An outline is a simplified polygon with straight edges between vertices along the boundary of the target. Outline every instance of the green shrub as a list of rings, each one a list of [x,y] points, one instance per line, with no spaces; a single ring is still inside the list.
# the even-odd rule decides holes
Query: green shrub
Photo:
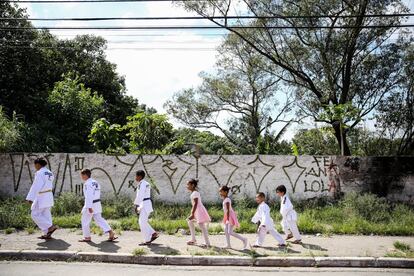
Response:
[[[6,232],[4,233],[8,235],[13,233],[17,230],[15,228],[6,228],[4,231]]]
[[[142,248],[137,248],[133,250],[132,253],[133,256],[138,256],[147,255],[148,253],[146,249]]]
[[[19,229],[19,230],[23,229],[27,227],[33,227],[35,226],[31,219],[30,210],[30,205],[26,203],[23,199],[19,198],[11,198],[0,201],[0,229],[13,228]]]
[[[403,242],[397,241],[393,243],[394,247],[399,250],[404,251],[409,251],[411,249],[409,244]]]
[[[134,213],[134,208],[133,201],[132,199],[125,196],[119,196],[113,198],[107,199],[102,200],[103,211],[102,213],[103,217],[110,219],[116,219],[124,217],[127,217]]]
[[[54,206],[52,209],[52,214],[56,216],[61,216],[77,214],[81,213],[84,203],[84,198],[74,193],[69,192],[65,192],[55,199]]]
[[[340,205],[344,210],[346,212],[353,213],[360,216],[365,219],[372,222],[389,222],[390,218],[390,204],[388,204],[385,198],[380,198],[372,194],[360,194],[353,192],[348,194],[340,201]]]
[[[81,226],[81,214],[74,214],[76,215],[63,216],[53,217],[53,221],[55,225],[59,226],[61,228],[80,228]]]

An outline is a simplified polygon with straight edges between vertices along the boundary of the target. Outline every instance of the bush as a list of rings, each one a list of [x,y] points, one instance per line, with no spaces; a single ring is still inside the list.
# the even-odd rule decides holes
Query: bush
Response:
[[[133,201],[129,198],[125,196],[121,196],[112,198],[106,199],[104,199],[102,203],[103,211],[102,213],[103,217],[110,219],[117,219],[130,216],[134,213],[134,208]]]
[[[346,195],[340,202],[340,206],[347,212],[351,212],[358,216],[360,216],[365,219],[372,222],[389,222],[391,217],[390,216],[391,206],[385,198],[380,198],[372,194],[363,194],[363,195],[353,192]]]
[[[31,219],[30,212],[30,205],[25,203],[23,199],[19,198],[11,198],[0,201],[0,229],[15,228],[20,230],[29,227],[33,227],[35,226]]]
[[[74,193],[68,192],[64,192],[66,193],[62,193],[59,197],[55,199],[54,206],[52,209],[52,214],[55,216],[60,216],[76,214],[80,214],[84,204],[84,198]]]

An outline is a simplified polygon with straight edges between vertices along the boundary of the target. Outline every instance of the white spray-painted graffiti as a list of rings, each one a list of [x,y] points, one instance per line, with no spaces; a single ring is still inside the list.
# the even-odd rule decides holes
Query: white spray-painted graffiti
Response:
[[[49,162],[48,166],[55,175],[54,191],[55,197],[66,191],[82,194],[82,185],[79,175],[80,171],[85,168],[91,169],[94,178],[101,182],[104,196],[118,195],[122,194],[133,196],[136,189],[134,178],[136,170],[143,169],[147,174],[155,190],[154,195],[156,200],[179,203],[189,201],[185,183],[191,178],[196,178],[200,180],[199,188],[205,201],[214,202],[219,199],[217,190],[222,185],[228,185],[231,189],[233,196],[244,196],[253,197],[259,190],[273,197],[276,185],[284,184],[293,198],[302,199],[330,195],[339,188],[338,168],[333,157],[302,156],[238,155],[221,156],[217,155],[187,156],[165,155],[135,155],[115,156],[99,154],[33,153],[12,153],[8,154],[0,154],[0,185],[2,193],[12,196],[26,194],[33,180],[34,169],[33,160],[39,157],[43,157]]]

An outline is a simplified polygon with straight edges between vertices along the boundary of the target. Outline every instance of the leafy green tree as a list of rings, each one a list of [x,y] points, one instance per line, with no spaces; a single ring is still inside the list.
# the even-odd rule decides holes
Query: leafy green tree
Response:
[[[100,153],[104,153],[108,154],[115,153],[120,153],[122,154],[126,152],[127,143],[123,138],[122,140],[124,130],[121,125],[117,124],[111,124],[108,120],[104,118],[100,118],[94,122],[91,131],[89,135],[89,140],[92,144],[95,150]]]
[[[47,31],[40,31],[32,29],[23,30],[0,30],[0,103],[9,117],[13,116],[13,112],[23,116],[24,126],[20,131],[25,141],[18,146],[19,151],[60,151],[69,150],[69,145],[62,144],[67,140],[60,134],[56,134],[54,129],[59,127],[61,116],[51,116],[49,95],[54,88],[56,82],[62,81],[62,75],[74,72],[78,77],[78,82],[95,91],[104,98],[103,111],[98,115],[106,117],[109,121],[124,125],[126,121],[126,117],[134,114],[146,107],[139,104],[137,99],[126,95],[125,79],[116,72],[116,65],[108,61],[105,54],[106,42],[103,38],[89,35],[78,36],[73,39],[61,40]],[[0,3],[0,18],[27,18],[26,11],[14,4],[6,1]],[[25,20],[0,20],[0,28],[19,27],[33,27],[29,21]],[[83,134],[78,137],[73,150],[87,150],[90,146]],[[77,122],[68,120],[65,125],[73,124],[70,128],[74,129],[78,127]],[[68,133],[69,137],[77,133]]]
[[[302,129],[297,132],[294,136],[292,142],[296,145],[299,155],[338,155],[339,153],[335,137],[330,129],[322,128],[317,128],[313,129]]]
[[[397,147],[394,152],[397,155],[414,155],[414,47],[412,43],[406,54],[405,59],[406,65],[403,73],[404,77],[398,90],[394,91],[385,97],[380,103],[375,117],[381,138],[386,139],[396,140],[395,146]]]
[[[2,107],[0,105],[0,152],[5,152],[14,150],[19,141],[21,141],[21,134],[19,130],[19,124],[20,124],[16,115],[14,114],[12,119],[9,119],[7,116],[4,112]]]
[[[199,154],[238,154],[239,152],[237,148],[224,137],[219,136],[212,133],[208,131],[200,131],[196,129],[186,128],[181,128],[174,130],[173,138],[172,138],[170,143],[166,145],[163,152],[170,154],[197,154],[197,150]]]
[[[149,114],[142,111],[133,116],[129,116],[127,119],[128,121],[124,128],[127,133],[126,135],[129,140],[129,152],[139,154],[141,153],[150,154],[159,153],[170,142],[173,135],[173,127],[171,123],[169,123],[167,116],[160,114]]]
[[[313,117],[316,122],[328,106],[350,104],[358,110],[357,120],[349,122],[338,122],[337,120],[328,120],[324,121],[332,127],[338,144],[346,155],[351,155],[351,150],[348,144],[347,133],[363,119],[374,111],[380,101],[389,93],[396,90],[404,77],[404,53],[411,42],[409,34],[401,33],[397,41],[388,39],[397,35],[398,28],[392,26],[404,21],[404,17],[367,17],[373,14],[404,13],[409,11],[401,0],[359,1],[337,0],[300,0],[296,1],[280,0],[243,0],[242,11],[235,10],[240,13],[262,17],[256,20],[233,21],[227,17],[234,11],[236,1],[226,0],[212,0],[210,1],[180,1],[179,5],[197,13],[236,35],[253,49],[258,54],[264,57],[275,66],[274,74],[284,80],[284,84],[295,88],[296,99],[303,114]],[[258,29],[248,29],[232,28],[240,26],[261,27]],[[363,27],[369,25],[383,26],[373,29]],[[340,130],[343,123],[349,126],[345,131]],[[219,19],[215,16],[225,17]]]
[[[47,100],[50,106],[50,117],[56,125],[54,131],[61,143],[61,149],[68,152],[87,152],[91,150],[90,145],[86,143],[89,133],[94,121],[101,116],[104,110],[104,99],[95,92],[92,92],[90,88],[86,88],[84,84],[79,82],[79,78],[71,75],[66,75],[63,80],[56,83]]]
[[[269,66],[264,58],[252,50],[248,44],[235,35],[229,35],[224,43],[218,48],[219,58],[216,64],[216,72],[212,74],[201,73],[203,83],[197,88],[185,89],[175,94],[165,105],[169,113],[186,125],[195,128],[205,128],[219,130],[234,146],[238,147],[240,152],[248,154],[259,153],[259,143],[265,132],[274,129],[277,124],[282,124],[281,132],[294,120],[290,117],[292,114],[293,100],[288,93],[284,93],[277,85],[280,79],[263,68]],[[230,117],[223,123],[219,122],[222,117]]]
[[[2,105],[6,114],[10,117],[15,113],[24,116],[24,120],[29,122],[38,122],[47,114],[46,101],[50,85],[47,81],[47,72],[54,69],[52,65],[49,69],[41,49],[33,46],[39,37],[40,32],[29,29],[22,29],[24,30],[12,31],[0,30],[0,105]],[[27,18],[25,11],[14,4],[2,1],[0,4],[0,18]],[[33,27],[29,21],[23,20],[0,20],[0,28],[24,28]]]

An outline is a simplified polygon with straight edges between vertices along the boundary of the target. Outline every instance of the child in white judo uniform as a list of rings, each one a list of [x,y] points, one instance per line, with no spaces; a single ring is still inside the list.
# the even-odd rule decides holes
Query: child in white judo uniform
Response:
[[[81,171],[81,179],[85,182],[83,187],[83,191],[85,199],[85,203],[82,212],[81,220],[82,226],[82,230],[84,238],[78,241],[81,242],[91,242],[91,238],[90,225],[92,218],[104,232],[109,234],[108,241],[113,241],[117,239],[113,231],[107,222],[102,216],[102,209],[100,195],[100,187],[99,183],[95,180],[91,178],[91,172],[88,168]]]
[[[34,181],[26,198],[26,200],[31,206],[31,216],[33,220],[43,233],[44,234],[38,238],[43,239],[51,239],[53,232],[57,230],[57,226],[53,225],[52,220],[51,209],[54,204],[53,189],[53,184],[54,176],[52,172],[46,168],[47,162],[43,158],[39,158],[34,161],[34,165],[36,170]]]
[[[136,180],[139,184],[138,185],[137,194],[134,202],[135,208],[135,212],[140,215],[138,220],[140,229],[144,239],[144,242],[139,245],[148,245],[152,242],[159,237],[159,233],[156,232],[151,226],[148,221],[150,215],[152,211],[153,213],[153,208],[151,198],[151,186],[145,179],[145,173],[142,169],[136,172]]]
[[[256,201],[258,205],[258,209],[251,221],[259,225],[257,232],[257,239],[253,247],[261,247],[265,239],[266,234],[269,233],[278,241],[278,245],[282,247],[286,246],[286,243],[282,236],[280,235],[274,227],[273,221],[270,215],[270,210],[269,206],[265,202],[265,194],[261,192],[256,195]]]
[[[281,199],[280,212],[283,218],[281,223],[284,232],[286,236],[286,240],[290,239],[294,237],[296,239],[292,243],[298,244],[301,243],[301,236],[298,229],[297,224],[297,215],[289,198],[286,193],[286,187],[283,185],[281,185],[276,188],[276,193]]]

